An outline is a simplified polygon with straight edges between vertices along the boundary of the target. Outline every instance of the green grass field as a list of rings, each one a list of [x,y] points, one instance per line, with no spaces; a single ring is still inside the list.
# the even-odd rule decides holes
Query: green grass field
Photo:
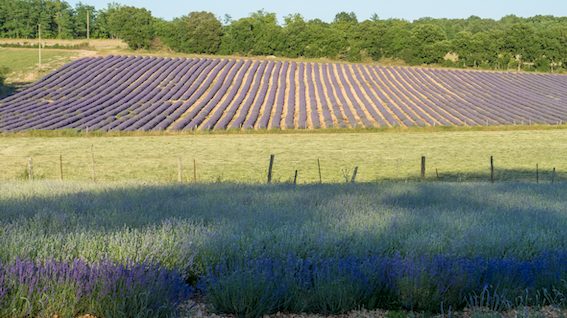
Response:
[[[43,62],[42,72],[38,74],[38,49],[24,48],[0,48],[0,67],[5,67],[9,68],[11,72],[7,79],[10,82],[31,82],[37,79],[44,74],[57,68],[70,61],[73,57],[77,57],[81,55],[81,51],[52,49],[46,49],[42,50],[42,64]]]
[[[29,157],[33,158],[33,171],[35,179],[59,179],[59,155],[63,156],[63,175],[65,180],[89,180],[92,176],[92,162],[91,145],[94,150],[95,173],[97,181],[133,180],[159,182],[177,181],[179,161],[181,159],[183,181],[193,182],[193,159],[197,166],[197,178],[199,182],[227,181],[252,183],[265,182],[270,154],[275,154],[274,180],[278,182],[292,181],[295,169],[299,170],[299,183],[319,183],[317,159],[320,159],[323,183],[345,182],[351,175],[355,166],[359,167],[357,181],[402,180],[419,178],[421,156],[427,156],[427,178],[437,180],[436,168],[441,181],[486,181],[489,177],[489,161],[491,154],[495,159],[496,179],[503,181],[536,181],[536,164],[540,165],[540,182],[550,182],[552,167],[557,169],[556,180],[567,180],[567,130],[552,130],[469,131],[430,132],[415,130],[404,132],[345,133],[214,134],[155,136],[137,135],[125,136],[71,137],[0,137],[0,180],[26,179]]]

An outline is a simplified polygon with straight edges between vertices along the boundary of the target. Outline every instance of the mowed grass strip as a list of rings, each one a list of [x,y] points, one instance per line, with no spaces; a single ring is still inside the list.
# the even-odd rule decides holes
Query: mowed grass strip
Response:
[[[39,54],[37,48],[0,48],[0,67],[7,67],[10,71],[8,80],[12,82],[32,82],[48,72],[69,62],[72,58],[80,56],[82,51],[59,49],[42,49],[42,72],[38,75],[38,71]]]
[[[427,156],[427,179],[437,180],[437,171],[441,181],[488,181],[490,156],[494,156],[497,181],[536,181],[536,164],[539,164],[539,182],[552,182],[552,167],[558,169],[554,181],[567,180],[567,132],[563,130],[528,131],[462,131],[440,132],[372,133],[266,134],[210,134],[155,136],[59,137],[0,137],[0,180],[26,179],[29,159],[33,158],[34,179],[59,179],[59,156],[63,155],[63,177],[67,180],[88,180],[92,178],[92,162],[91,145],[94,150],[95,173],[97,181],[133,180],[159,182],[177,181],[179,161],[181,157],[183,182],[193,182],[193,159],[197,165],[197,181],[202,182],[228,181],[252,183],[265,182],[270,154],[275,154],[274,177],[275,182],[290,182],[297,168],[300,183],[318,183],[317,158],[321,163],[323,183],[346,182],[355,167],[359,167],[357,181],[402,180],[419,178],[421,156]]]

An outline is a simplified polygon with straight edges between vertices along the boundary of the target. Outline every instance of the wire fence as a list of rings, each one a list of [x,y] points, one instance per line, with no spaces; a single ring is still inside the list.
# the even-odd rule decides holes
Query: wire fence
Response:
[[[299,184],[322,183],[376,182],[389,180],[404,181],[487,182],[518,182],[555,183],[567,181],[567,174],[551,165],[544,163],[513,165],[509,167],[499,165],[498,158],[490,157],[484,161],[466,162],[460,170],[459,162],[449,162],[424,156],[415,158],[366,157],[363,153],[341,161],[329,156],[314,156],[298,157],[294,154],[283,152],[266,155],[264,160],[258,160],[258,155],[251,158],[245,156],[235,157],[203,157],[186,155],[172,156],[163,156],[148,154],[131,155],[109,154],[97,154],[92,147],[90,152],[76,153],[71,155],[59,154],[33,154],[29,156],[20,156],[0,155],[0,181],[33,180],[59,180],[104,182],[119,181],[138,181],[176,183],[201,183],[224,182],[249,183],[294,183]]]

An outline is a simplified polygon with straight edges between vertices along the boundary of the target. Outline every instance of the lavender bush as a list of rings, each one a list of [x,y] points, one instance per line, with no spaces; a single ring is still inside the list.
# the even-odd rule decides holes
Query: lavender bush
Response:
[[[176,314],[180,303],[189,297],[190,289],[178,272],[165,269],[157,265],[132,263],[122,265],[107,261],[89,264],[81,260],[75,260],[71,262],[62,262],[51,260],[40,262],[19,259],[10,264],[0,264],[0,317],[50,317],[57,315],[64,317],[75,317],[81,314],[92,314],[99,317],[169,317]]]
[[[259,259],[230,264],[226,263],[210,269],[199,284],[216,310],[247,316],[258,316],[279,311],[328,313],[341,313],[357,308],[382,308],[432,311],[437,312],[446,308],[459,309],[468,304],[491,301],[488,296],[485,300],[475,299],[476,295],[492,291],[499,293],[501,309],[509,309],[514,306],[567,305],[567,253],[544,253],[531,260],[521,260],[513,258],[498,259],[474,258],[456,258],[441,256],[413,258],[405,258],[398,255],[391,257],[376,256],[340,258],[315,258]]]

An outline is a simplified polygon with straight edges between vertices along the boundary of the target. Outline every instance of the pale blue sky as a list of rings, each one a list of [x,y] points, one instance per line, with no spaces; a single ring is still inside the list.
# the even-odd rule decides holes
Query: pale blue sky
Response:
[[[505,15],[512,14],[525,17],[539,14],[561,16],[567,16],[567,0],[420,0],[380,0],[376,1],[362,0],[294,0],[267,1],[257,0],[238,1],[222,0],[189,0],[185,1],[173,0],[114,0],[121,4],[148,8],[155,16],[169,19],[186,14],[192,11],[210,11],[222,18],[227,13],[235,19],[247,16],[251,12],[261,9],[271,12],[276,12],[281,23],[281,18],[291,13],[300,13],[308,19],[319,18],[328,21],[332,20],[336,13],[342,11],[355,12],[361,21],[368,18],[376,12],[381,18],[401,18],[411,20],[423,17],[465,18],[471,15],[497,19]],[[94,5],[99,9],[105,7],[111,1],[103,0],[82,0],[83,3]],[[72,4],[80,1],[70,0]]]

